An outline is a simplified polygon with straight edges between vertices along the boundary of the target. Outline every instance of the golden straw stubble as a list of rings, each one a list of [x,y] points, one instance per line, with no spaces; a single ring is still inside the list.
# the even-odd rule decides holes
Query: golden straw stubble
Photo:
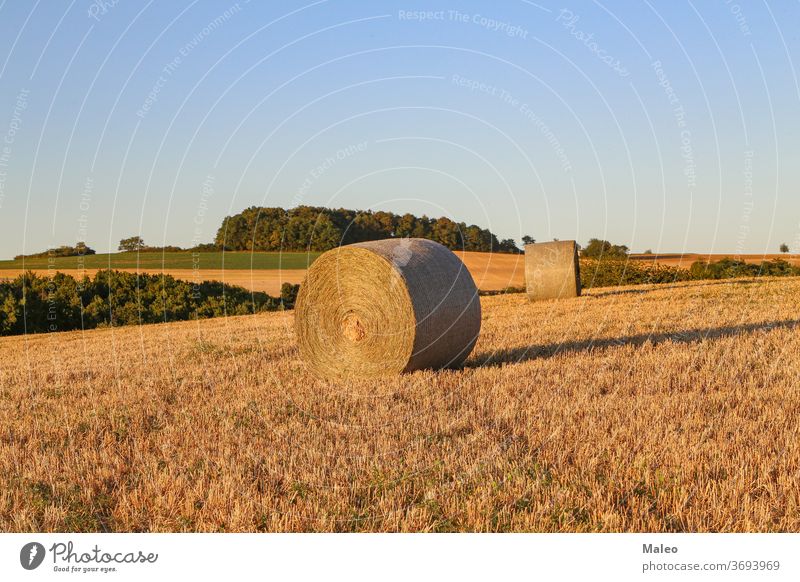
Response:
[[[443,245],[424,239],[390,239],[343,246],[323,254],[312,264],[300,289],[295,307],[295,328],[301,357],[315,375],[328,379],[365,378],[397,374],[425,368],[442,368],[459,366],[473,350],[480,331],[481,309],[477,288],[469,272],[459,258]]]

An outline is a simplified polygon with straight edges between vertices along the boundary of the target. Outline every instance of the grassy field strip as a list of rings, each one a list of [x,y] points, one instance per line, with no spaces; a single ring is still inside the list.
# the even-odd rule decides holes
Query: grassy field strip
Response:
[[[34,270],[46,270],[50,268],[63,271],[83,268],[92,270],[112,268],[117,269],[155,269],[168,271],[173,269],[186,270],[198,269],[202,270],[297,269],[304,269],[318,257],[320,253],[295,252],[291,253],[243,252],[210,252],[194,253],[188,251],[166,253],[156,252],[138,253],[134,252],[88,255],[81,257],[66,257],[25,259],[24,267]],[[23,260],[0,261],[0,270],[23,269]]]
[[[225,253],[225,270],[213,265],[222,264],[222,253],[200,253],[199,271],[193,268],[191,254],[188,255],[188,267],[186,253],[168,253],[162,264],[161,253],[141,254],[141,267],[136,267],[136,253],[120,253],[115,255],[97,255],[85,257],[86,262],[84,270],[78,269],[77,257],[57,258],[52,269],[48,268],[46,259],[39,259],[26,262],[26,267],[43,276],[56,270],[80,278],[84,273],[93,276],[97,270],[107,268],[109,256],[114,257],[113,268],[124,271],[157,274],[166,273],[180,279],[191,281],[214,280],[241,286],[252,291],[263,291],[273,295],[279,294],[282,282],[301,283],[304,276],[306,262],[315,260],[319,253],[291,253],[280,255],[276,253]],[[483,290],[497,290],[524,285],[524,261],[522,255],[463,252],[458,253],[473,276],[478,287]],[[21,268],[21,262],[5,261],[0,263],[0,279],[13,278],[24,272]]]

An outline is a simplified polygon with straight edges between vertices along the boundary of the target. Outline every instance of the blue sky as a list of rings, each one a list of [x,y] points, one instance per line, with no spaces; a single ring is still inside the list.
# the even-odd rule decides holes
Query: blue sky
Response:
[[[800,5],[796,3],[726,2],[572,2],[556,4],[509,0],[505,2],[142,2],[105,0],[52,3],[0,1],[0,258],[83,239],[99,251],[114,250],[120,238],[140,233],[149,244],[188,244],[212,240],[222,217],[250,206],[324,205],[444,215],[488,227],[505,239],[529,234],[540,240],[602,237],[638,250],[753,253],[774,252],[783,241],[800,253],[800,92],[798,70]]]

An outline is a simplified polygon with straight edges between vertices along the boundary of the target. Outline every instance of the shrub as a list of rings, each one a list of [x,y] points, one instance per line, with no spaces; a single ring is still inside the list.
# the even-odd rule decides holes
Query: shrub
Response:
[[[9,282],[0,283],[0,335],[9,335],[81,329],[207,318],[225,315],[241,315],[293,307],[297,292],[298,285],[284,285],[280,299],[261,292],[251,292],[241,287],[210,281],[195,284],[169,276],[141,274],[104,270],[97,273],[93,279],[86,277],[79,280],[59,272],[52,277],[42,277],[29,272]]]
[[[300,285],[298,284],[292,284],[287,282],[282,284],[281,289],[280,301],[284,309],[293,309],[299,291]]]
[[[581,283],[583,288],[665,283],[689,280],[690,276],[687,270],[654,263],[609,258],[605,259],[580,259]]]
[[[215,252],[221,250],[216,244],[212,243],[202,243],[198,244],[190,249],[189,250],[196,252]]]
[[[18,255],[13,258],[16,260],[20,260],[24,258],[39,258],[62,257],[80,256],[96,254],[96,251],[87,246],[84,242],[79,242],[74,246],[63,245],[43,252],[26,255]]]
[[[800,267],[796,267],[782,259],[775,259],[771,261],[764,261],[759,264],[750,264],[740,260],[727,258],[714,262],[697,261],[691,265],[690,272],[692,279],[723,279],[741,277],[776,276],[800,276]]]
[[[592,238],[581,252],[581,256],[585,258],[591,258],[600,259],[604,258],[613,259],[623,259],[627,258],[629,248],[624,245],[614,245],[608,241]]]
[[[694,280],[713,280],[733,278],[768,276],[772,277],[791,276],[800,276],[800,269],[781,259],[776,259],[758,264],[749,264],[739,260],[727,258],[714,262],[697,261],[688,269],[663,265],[648,261],[621,260],[612,258],[596,259],[581,258],[580,264],[581,272],[581,280],[583,288],[666,283]]]

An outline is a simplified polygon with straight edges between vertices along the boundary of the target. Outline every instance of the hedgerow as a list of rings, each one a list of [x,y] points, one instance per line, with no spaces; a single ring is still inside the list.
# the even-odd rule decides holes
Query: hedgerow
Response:
[[[272,297],[262,292],[251,292],[241,287],[210,281],[194,283],[165,275],[153,275],[104,270],[98,271],[93,279],[87,276],[79,280],[59,272],[51,276],[43,276],[28,272],[11,281],[0,283],[0,335],[91,329],[98,327],[130,325],[209,318],[224,315],[239,315],[293,308],[299,285],[284,284],[280,298]]]
[[[768,276],[772,277],[789,276],[800,276],[800,267],[794,266],[782,259],[776,259],[755,264],[746,263],[740,260],[726,258],[715,262],[697,261],[688,269],[663,265],[657,263],[625,259],[589,259],[581,258],[580,263],[582,288],[586,288],[649,284],[670,283],[682,281]]]

